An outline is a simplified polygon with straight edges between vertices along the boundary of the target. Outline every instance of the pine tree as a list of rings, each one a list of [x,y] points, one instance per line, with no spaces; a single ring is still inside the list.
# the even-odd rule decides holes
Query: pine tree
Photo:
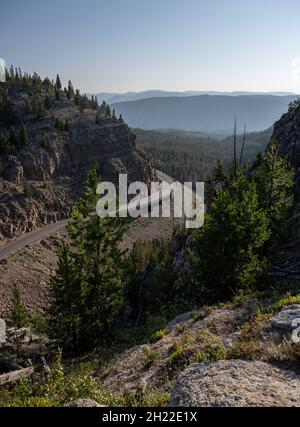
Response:
[[[46,93],[49,93],[51,86],[51,82],[49,78],[47,77],[46,77],[43,82],[43,86],[45,87],[46,91]]]
[[[40,119],[44,118],[45,114],[45,112],[44,105],[41,98],[39,97],[37,100],[37,119]]]
[[[13,156],[16,152],[16,147],[10,143],[9,138],[6,134],[2,133],[0,133],[0,155],[12,154]]]
[[[228,184],[230,180],[230,176],[229,174],[224,167],[224,166],[219,160],[214,171],[214,180],[218,183],[223,183],[226,185]]]
[[[19,76],[18,70],[16,67],[15,70],[15,79],[18,83],[19,79],[20,81]]]
[[[25,108],[26,114],[30,114],[31,113],[33,108],[32,107],[29,97],[26,97],[25,100]]]
[[[279,146],[277,140],[272,140],[266,152],[262,155],[260,168],[258,168],[255,176],[258,187],[259,195],[261,204],[267,211],[270,222],[273,237],[280,236],[285,229],[289,218],[291,209],[293,205],[294,195],[293,190],[295,173],[294,169],[289,166],[287,157],[280,156],[279,151]]]
[[[79,110],[82,114],[83,112],[88,106],[88,100],[86,96],[87,95],[82,95],[84,96],[80,96],[78,102]]]
[[[18,135],[14,126],[12,126],[10,127],[9,136],[9,140],[10,144],[16,147],[19,145],[19,139]]]
[[[124,295],[123,253],[118,246],[124,232],[124,224],[121,219],[108,217],[102,218],[98,217],[95,212],[98,196],[96,192],[99,181],[96,171],[92,170],[88,175],[84,195],[77,207],[73,209],[72,215],[73,221],[69,223],[68,228],[71,243],[69,248],[60,254],[59,268],[53,281],[53,285],[57,290],[58,282],[61,296],[67,294],[69,299],[65,299],[58,296],[53,300],[53,322],[57,325],[60,321],[59,312],[70,312],[70,305],[76,307],[76,339],[81,347],[93,347],[100,341],[108,338],[111,334],[111,330],[122,308]],[[62,331],[56,330],[61,338],[70,332],[69,324],[62,324]]]
[[[233,294],[237,289],[250,287],[255,285],[260,276],[264,273],[267,265],[265,258],[261,256],[261,249],[270,236],[269,222],[266,211],[260,206],[255,182],[245,176],[241,170],[237,169],[237,174],[227,189],[218,189],[215,197],[210,206],[209,211],[206,215],[203,229],[197,230],[195,234],[195,246],[193,256],[196,269],[201,283],[205,283],[207,289],[213,289],[216,297],[227,297]]]
[[[94,212],[99,197],[95,192],[100,181],[94,168],[88,175],[84,196],[80,202],[78,208],[73,217],[74,223],[70,225],[70,235],[74,238],[77,243],[77,250],[84,254],[85,264],[85,291],[86,299],[85,306],[87,309],[85,313],[85,320],[86,334],[92,342],[97,340],[97,336],[101,335],[105,338],[111,336],[110,330],[118,315],[123,304],[124,292],[124,278],[122,274],[124,263],[122,259],[123,252],[119,247],[119,243],[123,236],[125,229],[125,221],[119,218],[113,218],[109,217],[101,218],[95,214],[89,217],[90,212]]]
[[[79,103],[80,97],[80,93],[78,89],[76,89],[74,97],[74,101],[77,106]]]
[[[109,105],[107,104],[106,103],[105,118],[108,120],[110,120],[112,116],[111,110]]]
[[[5,69],[5,80],[6,82],[10,80],[10,75],[8,70],[7,69],[6,67]]]
[[[97,97],[95,95],[94,100],[94,108],[97,110],[99,110],[99,106]]]
[[[118,247],[124,232],[123,224],[117,224],[117,219],[108,217],[104,218],[95,216],[88,221],[87,225],[84,229],[82,245],[85,255],[86,264],[85,266],[86,272],[85,305],[86,309],[84,325],[90,340],[96,342],[99,336],[107,338],[112,336],[111,331],[123,305],[124,297],[124,277],[122,277],[122,250]]]
[[[73,350],[77,350],[77,345],[81,338],[80,334],[82,305],[81,283],[82,283],[80,267],[80,260],[67,246],[63,245],[59,250],[59,256],[58,265],[55,277],[51,279],[52,294],[51,315],[51,320],[50,324],[55,335],[59,337],[63,342],[65,347],[71,346]]]
[[[28,318],[29,318],[27,310],[21,299],[20,293],[18,288],[14,283],[13,287],[12,306],[10,317],[14,327],[20,328],[24,327],[28,325]]]
[[[50,95],[46,95],[44,102],[44,105],[46,109],[50,109],[51,108],[53,103],[53,99]]]
[[[13,81],[15,80],[14,68],[11,64],[10,69],[10,80]]]
[[[68,84],[67,95],[68,99],[72,99],[74,96],[74,89],[72,84],[70,80],[69,79]]]
[[[60,118],[56,118],[55,121],[55,125],[54,123],[55,128],[59,129],[61,131],[67,130],[65,128],[65,124],[63,120]]]
[[[58,91],[61,90],[62,86],[59,75],[57,74],[56,78],[56,82],[55,84],[56,88]]]
[[[40,89],[42,81],[39,75],[35,72],[34,72],[32,77],[32,81],[38,91]]]
[[[102,115],[105,115],[106,111],[107,105],[105,101],[104,100],[100,106],[99,111]]]
[[[22,123],[20,132],[20,136],[19,138],[21,146],[26,146],[29,142],[29,136],[28,131],[24,123]]]
[[[55,100],[57,100],[57,102],[60,98],[60,93],[58,89],[56,87],[55,89]]]

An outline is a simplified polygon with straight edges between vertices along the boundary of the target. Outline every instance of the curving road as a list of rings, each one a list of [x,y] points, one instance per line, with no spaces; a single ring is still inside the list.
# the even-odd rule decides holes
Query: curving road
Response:
[[[6,258],[13,253],[38,240],[45,238],[63,228],[68,224],[69,220],[63,220],[58,222],[49,224],[32,232],[28,233],[17,238],[13,241],[6,244],[0,247],[0,261]]]
[[[69,219],[49,224],[32,232],[27,233],[21,236],[10,242],[0,246],[0,261],[6,258],[13,253],[38,240],[45,238],[54,233],[58,231],[66,226],[70,220]],[[160,171],[157,171],[157,175],[160,180],[168,182],[169,184],[174,181],[174,179]],[[153,198],[156,195],[152,195]],[[159,196],[159,193],[156,194]]]

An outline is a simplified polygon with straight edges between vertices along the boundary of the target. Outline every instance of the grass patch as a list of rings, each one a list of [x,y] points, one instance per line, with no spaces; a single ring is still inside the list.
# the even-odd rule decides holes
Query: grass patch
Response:
[[[211,361],[223,360],[227,358],[227,351],[220,338],[207,329],[200,331],[196,336],[196,341],[200,343],[203,347],[200,352],[197,353],[195,357],[197,362],[201,362],[205,360],[213,360]]]
[[[280,311],[283,308],[288,305],[296,304],[300,304],[300,294],[296,295],[291,295],[289,292],[287,295],[272,305],[271,310],[271,311],[276,312]]]
[[[163,338],[166,334],[166,333],[165,329],[161,329],[159,330],[154,333],[149,337],[149,341],[150,343],[154,343],[158,341]]]
[[[276,356],[279,360],[292,362],[297,364],[297,366],[300,366],[300,343],[294,343],[286,339],[285,338],[279,347],[278,347]]]
[[[149,391],[145,392],[142,388],[138,388],[135,393],[124,393],[121,398],[122,402],[122,406],[129,407],[165,407],[170,397],[170,394],[171,393],[159,390]]]
[[[176,342],[175,343],[171,348],[171,355],[167,360],[167,367],[171,368],[172,370],[181,367],[183,367],[189,364],[191,357],[193,353],[189,345],[183,345]]]
[[[101,404],[114,407],[119,406],[129,407],[131,406],[160,407],[165,406],[169,398],[169,394],[163,390],[147,390],[147,393],[139,389],[134,392],[129,392],[117,394],[103,388],[98,380],[90,371],[90,365],[71,366],[67,370],[63,369],[61,361],[61,356],[59,353],[52,367],[52,372],[50,376],[44,380],[40,377],[36,376],[35,380],[25,379],[10,387],[2,387],[0,391],[0,406],[5,407],[54,407],[63,406],[71,401],[83,398],[89,398],[94,400]]]
[[[228,359],[237,359],[252,360],[256,360],[262,350],[262,343],[258,341],[253,339],[251,340],[245,340],[245,339],[235,343],[235,344],[228,352],[228,356],[227,354]]]
[[[143,351],[145,358],[146,366],[144,367],[149,368],[158,358],[158,356],[159,354],[157,350],[152,350],[154,349],[148,348],[147,347],[143,349]]]
[[[197,362],[201,362],[207,360],[213,361],[224,360],[227,358],[227,352],[224,346],[219,345],[215,344],[216,345],[209,345],[205,346],[203,350],[202,350],[196,354],[196,360]]]

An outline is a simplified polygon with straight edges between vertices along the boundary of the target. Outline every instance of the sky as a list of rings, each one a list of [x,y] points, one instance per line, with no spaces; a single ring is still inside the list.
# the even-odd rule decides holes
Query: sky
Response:
[[[29,72],[37,71],[41,76],[55,77],[58,72],[64,85],[70,79],[82,92],[121,92],[154,89],[170,90],[265,91],[290,91],[300,93],[300,0],[113,0],[0,0],[0,56],[8,65],[13,64]]]

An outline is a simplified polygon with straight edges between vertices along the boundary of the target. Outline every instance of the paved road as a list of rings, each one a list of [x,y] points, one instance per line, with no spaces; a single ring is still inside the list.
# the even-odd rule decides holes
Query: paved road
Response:
[[[175,180],[175,179],[163,172],[159,170],[156,170],[158,178],[163,181],[165,181],[169,184],[173,183]]]
[[[27,233],[12,241],[0,247],[0,261],[6,258],[13,253],[24,248],[26,246],[38,240],[45,238],[63,228],[68,224],[69,220],[65,220],[49,224],[32,232]],[[175,181],[169,176],[160,171],[157,171],[158,177],[162,180],[164,180],[169,183]]]
[[[63,228],[68,224],[69,220],[65,220],[49,224],[32,232],[26,234],[0,247],[0,260],[4,259],[10,255],[14,252],[24,248],[26,246],[38,240],[45,238]]]

